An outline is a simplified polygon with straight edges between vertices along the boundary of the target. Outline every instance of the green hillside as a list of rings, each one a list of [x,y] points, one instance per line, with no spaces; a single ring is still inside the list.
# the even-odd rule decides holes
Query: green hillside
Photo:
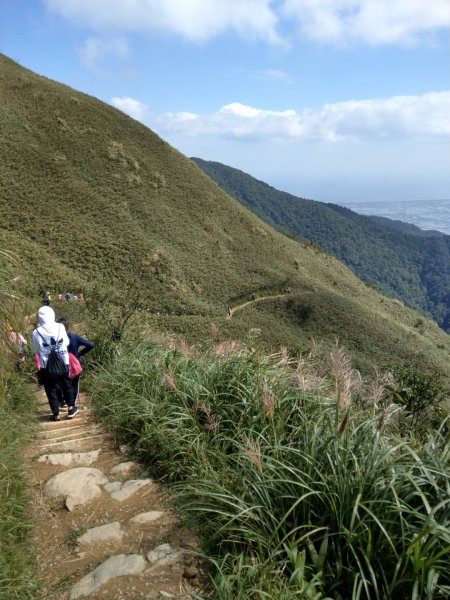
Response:
[[[279,191],[241,171],[216,162],[192,158],[196,163],[222,188],[272,226],[305,240],[313,241],[341,260],[366,282],[377,285],[380,291],[400,300],[410,307],[421,311],[433,319],[446,331],[450,331],[450,236],[434,231],[425,232],[412,225],[378,217],[362,216],[344,207],[304,199]]]
[[[306,351],[315,340],[331,347],[337,337],[362,368],[407,364],[435,370],[449,377],[449,337],[431,322],[364,285],[347,267],[315,246],[290,239],[263,222],[215,184],[196,165],[139,122],[96,99],[28,71],[7,58],[0,57],[1,191],[0,247],[16,251],[25,265],[25,291],[38,302],[42,291],[83,291],[88,300],[92,297],[125,304],[130,296],[139,295],[141,306],[150,310],[142,318],[151,330],[165,330],[193,341],[216,339],[250,339],[269,345],[282,345]],[[231,320],[224,319],[226,302],[243,303],[254,292],[258,297],[277,294],[288,285],[293,293],[253,304],[237,312]]]

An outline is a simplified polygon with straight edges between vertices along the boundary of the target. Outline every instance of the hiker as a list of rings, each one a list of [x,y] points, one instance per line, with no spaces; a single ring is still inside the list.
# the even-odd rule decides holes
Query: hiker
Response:
[[[47,397],[52,413],[51,420],[60,421],[59,408],[59,399],[60,389],[68,408],[67,418],[71,419],[79,412],[74,402],[72,381],[69,376],[69,358],[68,351],[69,339],[63,325],[56,322],[54,310],[49,306],[42,306],[37,313],[39,325],[32,333],[32,349],[35,355],[38,382],[44,386]],[[49,359],[53,350],[63,363],[62,372],[56,375],[51,373],[48,368]]]
[[[58,293],[57,298],[58,302],[62,302],[64,299],[64,297],[62,293]]]
[[[231,304],[230,303],[227,307],[227,313],[230,318],[232,315],[233,305]]]
[[[80,301],[84,301],[84,295],[81,291],[78,295],[78,300]]]
[[[43,298],[43,303],[45,306],[49,306],[51,302],[51,296],[50,291],[46,291]]]
[[[16,355],[16,359],[15,366],[17,371],[21,371],[22,365],[25,360],[26,356],[26,351],[27,341],[21,333],[14,331],[11,325],[7,323],[5,328],[8,333],[8,338],[11,348],[15,351]]]
[[[63,324],[66,330],[69,340],[68,352],[76,357],[78,360],[89,352],[94,348],[94,344],[88,340],[77,334],[70,331],[71,327],[70,323],[66,319],[60,318],[57,322]],[[74,403],[76,404],[79,394],[79,383],[81,371],[76,376],[72,376],[72,380]]]
[[[256,299],[256,293],[252,293],[251,297],[251,301],[255,301]]]
[[[65,300],[69,302],[71,299],[71,294],[70,292],[66,292],[65,296]]]

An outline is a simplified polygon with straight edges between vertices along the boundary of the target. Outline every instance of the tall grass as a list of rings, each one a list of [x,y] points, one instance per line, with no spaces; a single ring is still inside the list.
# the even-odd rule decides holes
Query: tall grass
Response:
[[[147,344],[121,349],[94,383],[94,398],[103,416],[124,441],[134,442],[137,453],[172,485],[178,500],[205,536],[206,547],[215,562],[214,593],[216,598],[287,598],[398,599],[446,598],[450,592],[448,565],[450,557],[450,501],[449,444],[438,430],[423,444],[412,445],[402,440],[396,429],[396,412],[403,409],[390,405],[379,411],[365,398],[368,409],[357,408],[345,386],[346,402],[342,402],[342,384],[349,376],[349,368],[343,369],[342,376],[321,376],[307,360],[292,361],[283,353],[266,358],[256,352],[226,353],[222,356],[194,355]]]
[[[22,449],[31,434],[30,417],[32,413],[32,399],[21,377],[14,371],[15,357],[8,344],[6,325],[17,326],[21,320],[23,306],[20,297],[11,281],[13,267],[17,266],[15,256],[0,252],[0,436],[0,600],[18,600],[36,598],[36,586],[33,580],[34,572],[34,562],[29,540],[30,520],[28,514],[28,503],[29,499],[24,478],[24,466],[21,456]]]

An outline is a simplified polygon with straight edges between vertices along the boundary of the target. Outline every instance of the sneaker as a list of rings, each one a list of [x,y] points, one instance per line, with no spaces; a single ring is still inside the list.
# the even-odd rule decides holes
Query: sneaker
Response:
[[[72,406],[68,411],[67,418],[70,419],[74,417],[78,412],[78,408],[76,406]]]
[[[65,401],[63,401],[59,403],[60,408],[67,408],[68,405],[67,404]]]
[[[60,421],[61,419],[60,415],[58,414],[54,414],[50,416],[50,420],[53,421]]]

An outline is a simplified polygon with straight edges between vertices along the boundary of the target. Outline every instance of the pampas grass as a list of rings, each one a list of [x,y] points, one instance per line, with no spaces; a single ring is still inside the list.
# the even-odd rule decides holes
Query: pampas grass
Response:
[[[442,435],[443,430],[432,433],[426,443],[411,445],[401,437],[395,418],[397,408],[376,409],[381,393],[376,385],[374,398],[365,398],[366,409],[351,399],[361,394],[362,382],[341,349],[336,348],[328,363],[328,375],[322,366],[311,385],[314,368],[307,358],[289,357],[285,351],[268,357],[241,347],[236,352],[191,354],[148,343],[132,348],[123,348],[94,384],[94,398],[100,413],[123,441],[133,442],[139,456],[170,483],[178,504],[203,534],[213,566],[214,598],[313,598],[392,599],[446,598],[450,591],[448,564],[450,557],[449,443]]]

